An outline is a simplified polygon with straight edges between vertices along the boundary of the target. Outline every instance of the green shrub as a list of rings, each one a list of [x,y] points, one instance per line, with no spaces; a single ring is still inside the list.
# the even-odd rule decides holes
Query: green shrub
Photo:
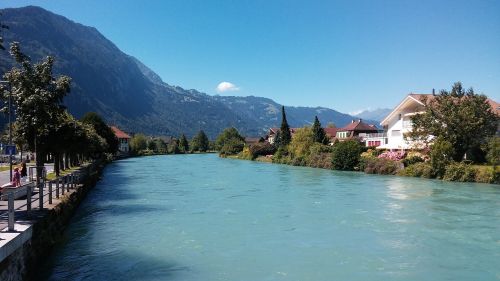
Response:
[[[235,138],[231,138],[231,139],[226,140],[220,151],[219,150],[220,155],[235,155],[243,151],[244,146],[244,142],[239,139]]]
[[[430,162],[434,173],[436,177],[441,178],[445,174],[446,168],[451,161],[453,156],[455,152],[452,145],[449,141],[444,140],[443,138],[439,137],[434,143],[431,148],[430,155]]]
[[[373,158],[364,158],[363,161],[364,168],[364,172],[368,174],[376,174],[391,175],[395,175],[398,171],[400,168],[400,162],[395,161],[388,159],[371,157]]]
[[[452,162],[452,163],[448,165],[445,169],[445,173],[444,174],[443,179],[449,181],[472,182],[476,181],[475,180],[476,174],[476,169],[472,166],[471,165],[460,162]]]
[[[332,165],[334,169],[339,170],[354,170],[358,166],[362,149],[361,145],[358,141],[354,140],[349,140],[342,142],[337,143],[333,146],[332,159]]]
[[[487,147],[487,151],[486,158],[491,165],[495,166],[500,165],[500,137],[496,136],[494,136],[489,139]]]
[[[492,167],[493,166],[476,166],[475,168],[476,170],[475,181],[481,183],[485,183],[500,184],[500,169]]]
[[[242,151],[238,154],[238,158],[240,159],[253,160],[255,159],[252,154],[249,147],[245,146]]]
[[[421,162],[417,162],[408,166],[404,169],[400,171],[399,172],[398,174],[402,176],[417,177],[430,178],[434,177],[433,176],[432,166],[428,163]]]
[[[310,155],[308,161],[307,166],[313,167],[315,168],[332,169],[332,166],[331,155],[332,154],[323,152],[324,153],[312,154]]]
[[[412,157],[407,157],[402,161],[405,167],[407,167],[413,164],[419,163],[420,162],[424,162],[424,159],[418,156],[410,156]]]

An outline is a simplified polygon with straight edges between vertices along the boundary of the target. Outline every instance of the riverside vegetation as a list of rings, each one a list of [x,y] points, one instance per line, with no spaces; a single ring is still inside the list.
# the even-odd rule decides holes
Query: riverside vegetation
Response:
[[[282,120],[281,129],[273,144],[262,141],[256,144],[246,145],[243,138],[235,128],[228,128],[218,137],[216,147],[221,157],[232,157],[242,159],[263,161],[283,164],[349,171],[361,171],[371,174],[382,174],[441,179],[451,181],[490,183],[500,184],[500,137],[496,133],[499,120],[499,116],[494,113],[486,101],[486,96],[475,94],[472,89],[464,90],[460,83],[455,83],[449,92],[444,90],[429,102],[425,112],[414,116],[412,133],[407,135],[408,139],[417,140],[424,144],[423,148],[406,151],[386,151],[364,146],[356,139],[337,141],[330,145],[317,117],[312,127],[304,127],[297,130],[292,138],[289,134],[289,129],[284,108],[282,108]],[[435,137],[429,139],[429,134]]]

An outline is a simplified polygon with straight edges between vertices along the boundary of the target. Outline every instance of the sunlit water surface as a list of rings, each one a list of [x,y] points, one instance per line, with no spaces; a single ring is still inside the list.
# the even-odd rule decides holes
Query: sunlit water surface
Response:
[[[137,158],[117,161],[106,168],[102,179],[83,202],[65,233],[65,240],[44,265],[43,280],[226,280],[230,281],[291,280],[500,280],[500,187],[492,185],[455,183],[389,176],[379,176],[224,159],[211,155],[181,155]]]

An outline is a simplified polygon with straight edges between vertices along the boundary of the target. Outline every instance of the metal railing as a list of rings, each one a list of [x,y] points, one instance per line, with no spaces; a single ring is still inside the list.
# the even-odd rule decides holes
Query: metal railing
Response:
[[[53,180],[47,180],[43,176],[37,188],[36,181],[31,181],[18,187],[12,188],[4,188],[0,197],[1,202],[7,201],[7,204],[0,203],[0,222],[7,222],[7,227],[10,232],[15,231],[15,223],[18,218],[25,218],[29,219],[34,208],[40,211],[53,204],[53,199],[58,199],[66,193],[76,189],[78,185],[82,183],[84,174],[89,175],[93,165],[91,164],[82,169],[57,178]],[[34,205],[38,205],[36,208]]]

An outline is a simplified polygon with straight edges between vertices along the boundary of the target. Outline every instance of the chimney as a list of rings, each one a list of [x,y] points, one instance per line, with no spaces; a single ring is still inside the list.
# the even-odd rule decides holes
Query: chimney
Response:
[[[435,89],[433,87],[432,92],[432,94],[435,95]]]
[[[356,120],[352,119],[351,123],[354,123],[355,121]]]
[[[362,120],[361,118],[357,120],[359,121],[357,122],[360,122],[361,124]]]

